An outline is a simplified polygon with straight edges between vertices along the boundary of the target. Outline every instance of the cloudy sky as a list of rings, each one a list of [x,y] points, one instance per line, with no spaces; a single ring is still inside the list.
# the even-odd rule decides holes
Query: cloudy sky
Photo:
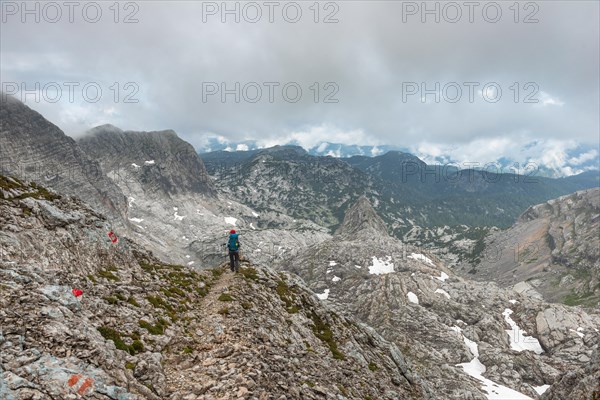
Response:
[[[198,147],[210,136],[220,136],[233,141],[257,139],[266,146],[295,140],[307,147],[325,141],[353,144],[385,144],[408,148],[423,157],[448,157],[456,161],[493,161],[501,157],[518,159],[525,155],[559,165],[576,161],[567,151],[583,147],[585,151],[577,157],[597,159],[599,142],[599,1],[559,1],[515,2],[428,2],[425,9],[420,1],[250,2],[149,1],[141,2],[77,2],[71,9],[60,1],[49,6],[45,3],[1,1],[1,89],[17,96],[73,137],[96,125],[108,123],[130,130],[174,129],[182,137]],[[41,89],[36,99],[36,84]]]

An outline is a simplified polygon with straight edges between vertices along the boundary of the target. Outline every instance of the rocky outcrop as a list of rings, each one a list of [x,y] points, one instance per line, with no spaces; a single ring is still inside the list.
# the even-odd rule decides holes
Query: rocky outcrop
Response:
[[[348,317],[334,312],[319,301],[300,279],[291,275],[243,263],[240,274],[225,273],[223,268],[202,271],[162,263],[130,240],[107,235],[108,220],[79,201],[12,178],[0,177],[2,185],[0,201],[0,396],[4,399],[61,399],[76,398],[128,400],[143,399],[266,399],[274,398],[305,399],[339,398],[356,399],[429,399],[428,388],[398,347],[388,342],[371,329]]]
[[[136,175],[136,181],[142,184],[144,190],[149,196],[156,192],[170,194],[193,193],[209,196],[215,196],[213,184],[208,175],[204,165],[192,146],[178,137],[174,131],[170,130],[154,132],[143,132],[123,131],[111,125],[102,125],[88,131],[85,136],[78,139],[78,143],[85,153],[93,159],[98,161],[114,180],[129,179]]]
[[[371,205],[369,201],[365,196],[361,196],[356,202],[356,203],[347,210],[342,224],[336,233],[343,237],[350,237],[354,236],[360,232],[366,230],[370,230],[372,235],[388,235],[387,228],[384,222],[377,214]]]
[[[568,399],[595,400],[600,398],[600,346],[597,345],[596,349],[592,355],[590,362],[586,368],[582,370],[569,371],[554,385],[542,396],[542,400],[559,400]]]
[[[281,268],[297,273],[323,300],[339,310],[346,310],[381,333],[384,337],[397,345],[429,384],[436,398],[450,399],[485,398],[494,390],[504,393],[505,398],[537,398],[546,386],[559,382],[567,371],[583,371],[590,359],[598,333],[600,317],[571,307],[549,304],[491,283],[473,282],[459,277],[432,254],[401,242],[380,232],[375,234],[368,220],[361,224],[350,218],[351,226],[364,226],[348,236],[337,235],[321,243],[300,251],[281,264]],[[365,210],[367,204],[361,202],[362,216],[373,219],[373,213]],[[478,368],[485,371],[474,380],[472,372]]]
[[[67,136],[56,126],[48,121],[44,117],[13,97],[0,93],[0,173],[38,182],[61,193],[78,196],[85,199],[94,208],[113,218],[117,223],[122,224],[126,215],[126,200],[118,188],[105,174],[100,165],[85,154],[73,139]]]
[[[591,189],[565,196],[529,208],[510,229],[496,232],[485,239],[485,256],[479,264],[464,267],[471,272],[468,276],[487,281],[492,280],[503,286],[511,286],[525,281],[550,301],[561,302],[571,305],[582,305],[596,308],[600,303],[600,239],[598,235],[600,228],[600,189]]]

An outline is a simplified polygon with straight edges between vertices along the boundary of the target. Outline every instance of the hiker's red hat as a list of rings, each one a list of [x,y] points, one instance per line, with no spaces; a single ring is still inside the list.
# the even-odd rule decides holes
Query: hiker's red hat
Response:
[[[232,231],[231,229],[229,233],[231,234],[235,234],[236,232],[236,231],[232,229]]]

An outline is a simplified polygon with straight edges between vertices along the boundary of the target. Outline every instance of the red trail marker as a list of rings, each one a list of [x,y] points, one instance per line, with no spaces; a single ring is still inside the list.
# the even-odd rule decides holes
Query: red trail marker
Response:
[[[113,231],[109,231],[108,234],[108,236],[113,244],[118,242],[118,238],[114,233]]]

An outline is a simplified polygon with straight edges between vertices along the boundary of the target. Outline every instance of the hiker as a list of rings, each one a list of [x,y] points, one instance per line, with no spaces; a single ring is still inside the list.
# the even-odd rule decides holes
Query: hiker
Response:
[[[232,229],[229,233],[229,239],[227,245],[229,252],[230,264],[230,268],[232,272],[239,272],[239,249],[240,245],[239,240],[239,235],[236,231]]]

